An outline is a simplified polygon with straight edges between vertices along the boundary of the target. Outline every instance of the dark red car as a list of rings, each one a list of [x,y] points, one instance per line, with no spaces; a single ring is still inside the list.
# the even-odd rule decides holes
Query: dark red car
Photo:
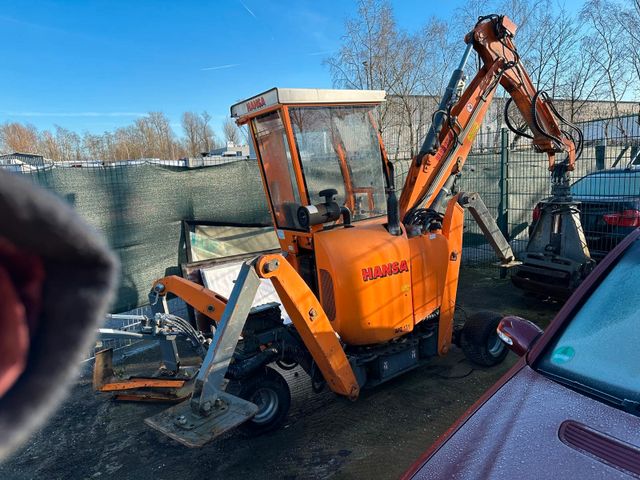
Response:
[[[404,475],[404,479],[619,479],[640,478],[640,229],[637,229],[619,244],[598,266],[566,303],[544,334],[534,324],[517,317],[504,317],[498,328],[498,334],[522,359],[452,426]]]

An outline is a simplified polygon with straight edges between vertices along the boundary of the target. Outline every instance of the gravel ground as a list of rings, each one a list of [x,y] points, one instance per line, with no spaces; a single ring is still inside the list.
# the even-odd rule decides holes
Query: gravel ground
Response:
[[[251,479],[362,478],[395,479],[461,414],[517,360],[512,353],[502,365],[489,369],[472,367],[457,348],[451,354],[371,390],[364,391],[358,401],[352,403],[329,392],[314,394],[304,373],[288,372],[288,380],[292,389],[292,409],[284,428],[260,437],[248,439],[237,433],[230,433],[202,449],[189,449],[148,428],[142,420],[164,409],[167,405],[117,403],[92,391],[90,378],[81,376],[72,387],[68,398],[46,426],[36,433],[24,447],[0,467],[0,478],[10,480],[45,479],[181,479]],[[465,268],[461,276],[458,315],[460,320],[474,311],[489,309],[523,316],[545,327],[560,306],[524,295],[507,280],[498,280],[496,270]]]

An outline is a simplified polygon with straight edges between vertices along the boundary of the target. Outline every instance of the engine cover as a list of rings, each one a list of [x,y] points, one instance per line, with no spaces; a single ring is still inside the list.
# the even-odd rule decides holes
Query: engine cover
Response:
[[[421,314],[439,307],[447,264],[447,240],[440,235],[433,235],[434,242],[421,237],[419,246],[405,235],[391,236],[384,226],[384,218],[359,222],[352,228],[338,227],[316,233],[313,238],[321,303],[334,328],[344,342],[350,345],[368,345],[384,342],[412,331],[416,322],[424,317],[414,318],[414,288],[419,294],[420,300],[417,311]],[[430,271],[425,263],[435,263],[438,267]]]

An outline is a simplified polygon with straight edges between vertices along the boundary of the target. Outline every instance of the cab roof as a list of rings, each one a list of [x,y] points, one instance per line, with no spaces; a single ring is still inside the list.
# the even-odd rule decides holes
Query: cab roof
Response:
[[[349,90],[327,89],[303,89],[281,88],[274,88],[235,104],[231,108],[231,117],[237,118],[252,115],[275,105],[296,104],[360,104],[365,103],[378,104],[385,101],[386,94],[384,90]]]

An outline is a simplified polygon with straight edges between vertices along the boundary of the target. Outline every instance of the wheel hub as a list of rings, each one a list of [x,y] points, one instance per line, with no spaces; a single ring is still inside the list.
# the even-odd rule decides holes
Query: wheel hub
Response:
[[[491,336],[488,340],[487,347],[488,351],[491,355],[495,357],[499,356],[503,348],[505,348],[504,345],[500,339],[497,334]]]
[[[276,392],[267,388],[259,388],[252,396],[250,400],[253,403],[258,406],[258,411],[252,420],[254,423],[261,424],[269,422],[274,416],[278,410],[279,400]]]

